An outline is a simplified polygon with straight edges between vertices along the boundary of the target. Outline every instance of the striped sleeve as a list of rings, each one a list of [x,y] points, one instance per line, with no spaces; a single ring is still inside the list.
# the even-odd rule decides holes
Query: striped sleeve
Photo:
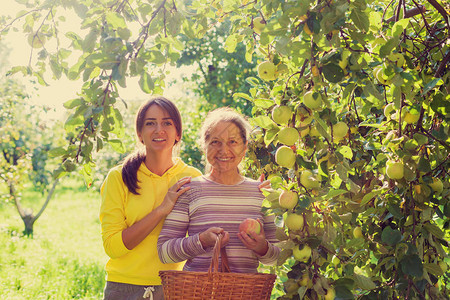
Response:
[[[264,232],[266,236],[268,243],[268,249],[267,253],[263,256],[258,255],[255,253],[261,263],[265,265],[272,265],[276,264],[280,252],[280,248],[273,244],[279,242],[275,235],[276,230],[276,226],[274,222],[275,218],[275,215],[268,215],[263,217],[264,228]]]
[[[157,247],[159,259],[164,263],[174,263],[183,261],[197,256],[206,252],[203,248],[200,242],[198,233],[191,236],[186,236],[187,231],[189,224],[189,196],[187,191],[186,193],[180,196],[171,213],[167,216],[158,239]]]

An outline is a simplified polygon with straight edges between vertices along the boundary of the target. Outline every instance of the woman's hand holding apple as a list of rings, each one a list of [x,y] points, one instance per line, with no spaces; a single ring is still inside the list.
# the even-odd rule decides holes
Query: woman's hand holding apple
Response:
[[[265,237],[263,225],[259,219],[257,219],[259,226],[259,232],[252,228],[246,230],[245,222],[250,219],[247,219],[243,222],[245,226],[240,226],[240,232],[238,233],[238,237],[247,248],[253,251],[257,254],[261,256],[265,255],[268,250],[268,243]]]

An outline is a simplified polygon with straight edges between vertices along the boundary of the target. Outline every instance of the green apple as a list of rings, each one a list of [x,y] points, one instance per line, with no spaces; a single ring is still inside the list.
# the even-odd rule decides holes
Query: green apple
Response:
[[[296,128],[288,127],[284,127],[286,128],[282,128],[278,133],[278,140],[283,144],[290,146],[294,145],[299,139],[300,136],[299,133]]]
[[[321,179],[320,175],[315,175],[309,170],[305,170],[301,172],[300,178],[300,182],[304,187],[308,189],[312,189],[319,188],[321,185],[320,181]]]
[[[340,263],[340,260],[338,256],[334,255],[333,256],[331,262],[332,264],[336,266],[337,265]]]
[[[307,91],[303,96],[303,102],[305,106],[313,110],[320,108],[322,105],[322,98],[320,94],[312,91]]]
[[[292,116],[292,111],[290,107],[285,105],[277,105],[272,109],[272,113],[271,113],[273,121],[277,123],[278,124],[287,124],[291,118]]]
[[[258,235],[259,235],[261,231],[261,227],[260,223],[256,220],[254,219],[248,218],[246,219],[240,223],[239,228],[239,232],[244,232],[250,235],[250,233],[254,233]]]
[[[258,65],[257,71],[260,78],[266,81],[276,80],[276,67],[272,62],[268,61],[264,61]]]
[[[300,245],[297,245],[297,246],[293,248],[293,254],[294,258],[298,261],[305,262],[307,262],[311,256],[312,250],[311,252],[311,248],[307,245],[304,245],[304,247],[300,249]]]
[[[302,106],[300,106],[297,108],[296,115],[296,119],[299,123],[298,127],[303,127],[308,125],[312,122],[313,118],[313,117],[308,109]]]
[[[264,28],[266,24],[266,22],[261,18],[263,17],[257,17],[253,19],[253,29],[257,34],[261,34],[261,33]]]
[[[294,231],[298,231],[302,229],[304,225],[304,220],[303,216],[295,213],[288,213],[286,218],[285,220],[285,224],[288,229]]]
[[[402,116],[404,121],[408,124],[412,124],[417,123],[420,117],[420,113],[418,110],[409,108],[404,108],[404,109],[402,112]]]
[[[386,173],[389,178],[394,179],[400,179],[404,177],[404,165],[402,162],[388,161],[386,165]]]
[[[393,102],[388,104],[387,104],[384,109],[384,114],[385,116],[388,120],[391,119],[391,114],[395,111],[395,107]]]
[[[298,196],[297,193],[289,190],[283,190],[280,195],[279,198],[279,205],[283,208],[289,209],[293,209],[297,204],[298,200]]]
[[[324,295],[324,299],[327,300],[334,300],[335,298],[335,294],[336,296],[334,288],[331,288],[331,287],[326,291],[328,292]]]
[[[443,191],[443,185],[442,181],[438,178],[433,178],[433,182],[428,185],[435,191],[435,192],[440,193]]]
[[[348,131],[349,128],[348,128],[347,124],[341,121],[341,122],[336,123],[333,127],[333,137],[340,139],[347,135]]]
[[[395,63],[398,68],[399,66],[399,68],[403,66],[405,62],[405,58],[404,57],[401,53],[391,53],[390,55],[389,53],[388,59]]]
[[[298,282],[300,286],[306,286],[307,288],[311,288],[312,286],[312,282],[309,276],[308,272],[307,272],[303,273],[303,274],[301,278]]]
[[[299,283],[294,279],[293,278],[289,278],[288,280],[283,283],[284,289],[286,293],[287,294],[291,294],[296,293],[299,287]]]
[[[354,228],[353,231],[353,236],[356,238],[362,238],[363,236],[362,230],[361,227],[358,226]]]
[[[291,168],[295,165],[296,158],[295,154],[293,150],[287,146],[282,146],[277,149],[275,156],[275,160],[277,164],[283,167],[287,168]]]

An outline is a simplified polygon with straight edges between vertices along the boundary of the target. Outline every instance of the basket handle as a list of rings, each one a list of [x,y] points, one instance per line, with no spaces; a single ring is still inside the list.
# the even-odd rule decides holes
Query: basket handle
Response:
[[[219,256],[221,256],[222,266],[222,272],[230,272],[230,270],[228,262],[228,258],[226,252],[225,247],[221,247],[221,243],[223,235],[218,233],[215,245],[213,249],[213,255],[212,253],[211,263],[209,268],[208,273],[214,272],[218,272],[219,262]]]

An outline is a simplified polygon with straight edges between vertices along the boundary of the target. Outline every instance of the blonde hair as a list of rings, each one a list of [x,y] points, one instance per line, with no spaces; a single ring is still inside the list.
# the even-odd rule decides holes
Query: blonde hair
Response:
[[[243,115],[242,115],[234,109],[229,107],[222,107],[211,111],[207,114],[206,118],[203,123],[201,128],[200,141],[200,145],[204,150],[206,146],[206,143],[210,137],[211,130],[220,122],[231,122],[237,126],[245,144],[249,138],[249,132],[252,130],[250,125]]]

